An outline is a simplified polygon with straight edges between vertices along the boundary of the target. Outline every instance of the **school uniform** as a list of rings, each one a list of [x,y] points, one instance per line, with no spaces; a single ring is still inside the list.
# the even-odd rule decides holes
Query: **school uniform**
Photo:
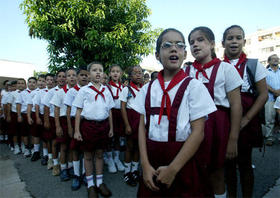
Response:
[[[81,117],[81,121],[80,130],[83,140],[81,143],[81,149],[85,151],[93,151],[97,149],[103,149],[107,148],[108,143],[109,139],[108,134],[110,129],[109,120],[110,111],[115,105],[112,97],[107,87],[101,85],[98,91],[91,82],[89,84],[81,88],[78,93],[72,105],[78,108],[82,108]]]
[[[4,105],[7,105],[7,101],[9,97],[10,94],[11,93],[4,90],[2,90],[1,94],[2,98],[1,96],[1,102],[2,114],[0,115],[1,123],[0,122],[1,130],[4,132],[6,132],[8,128],[7,129],[7,124],[6,119],[4,113]]]
[[[54,105],[50,103],[51,100],[54,95],[60,88],[57,86],[47,91],[45,92],[47,92],[43,98],[42,99],[42,104],[47,107],[49,108],[49,115],[50,129],[44,131],[43,135],[43,139],[47,140],[48,141],[52,140],[56,138],[56,130],[54,118]]]
[[[227,93],[241,86],[243,82],[239,74],[233,66],[226,62],[222,62],[216,58],[211,61],[207,66],[209,68],[203,69],[198,69],[193,65],[185,68],[185,71],[188,76],[196,78],[204,84],[208,90],[218,110],[214,113],[210,114],[205,124],[205,138],[199,151],[199,154],[203,163],[213,169],[222,168],[224,164],[229,136],[230,130],[230,105],[227,97]]]
[[[56,92],[55,93],[50,102],[50,103],[56,107],[59,107],[60,109],[59,121],[63,132],[63,135],[60,137],[56,137],[56,141],[59,143],[68,143],[70,139],[68,133],[67,119],[66,116],[67,107],[64,103],[64,99],[69,89],[69,87],[70,86],[66,85],[64,86]]]
[[[107,84],[107,86],[114,100],[115,105],[112,111],[114,134],[118,136],[125,136],[125,128],[124,123],[121,112],[121,106],[120,95],[124,87],[120,82],[118,83],[117,84],[111,81],[110,81],[108,86]]]
[[[143,86],[130,107],[141,114],[145,116],[145,124],[147,133],[146,138],[147,152],[149,161],[153,168],[156,169],[160,166],[167,166],[174,159],[192,132],[190,122],[206,116],[216,110],[216,108],[206,88],[197,80],[186,77],[184,71],[180,70],[173,79],[178,78],[178,82],[174,84],[175,86],[168,91],[163,92],[159,79],[157,79]],[[141,180],[139,187],[138,192],[138,197],[203,197],[203,182],[200,175],[199,168],[195,154],[184,166],[178,173],[170,189],[161,188],[160,192],[154,192],[147,188]],[[174,81],[162,82],[165,89]],[[170,98],[170,105],[162,103],[162,101],[166,101],[167,98]],[[162,70],[159,75],[162,75]]]
[[[16,99],[20,93],[20,91],[19,90],[15,90],[10,93],[6,103],[11,105],[11,121],[8,125],[8,131],[9,135],[10,135],[14,136],[19,135],[19,125],[17,121],[17,116],[16,103]]]

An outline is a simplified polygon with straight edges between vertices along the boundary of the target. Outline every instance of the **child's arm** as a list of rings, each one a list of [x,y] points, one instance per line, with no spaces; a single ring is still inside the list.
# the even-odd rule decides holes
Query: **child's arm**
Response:
[[[17,116],[17,121],[21,123],[22,122],[21,109],[21,104],[19,103],[16,104]]]
[[[240,92],[240,87],[237,88],[227,93],[227,95],[230,105],[230,131],[229,138],[227,146],[226,158],[231,159],[235,158],[237,155],[237,143],[239,135],[241,120],[242,114],[242,110]]]
[[[242,117],[241,124],[241,129],[242,129],[249,123],[251,119],[255,117],[260,110],[262,109],[266,102],[268,97],[268,91],[265,79],[259,80],[261,81],[256,82],[256,87],[258,92],[258,96],[255,101],[251,108],[250,109],[246,114],[246,115]]]
[[[30,104],[28,104],[27,109],[27,120],[29,125],[32,125],[33,123],[32,116],[31,118],[32,105]]]
[[[36,122],[37,125],[42,125],[42,121],[40,117],[40,106],[36,104],[35,106],[35,110]]]
[[[109,122],[110,126],[109,137],[113,137],[113,123],[112,112],[110,109]]]
[[[50,108],[49,107],[45,105],[44,108],[44,128],[49,129],[50,129],[50,123],[49,119],[50,113]]]
[[[79,141],[83,141],[80,131],[80,123],[82,108],[77,108],[75,119],[75,129],[74,138]]]
[[[158,176],[157,177],[157,181],[167,185],[167,188],[169,188],[174,180],[176,175],[181,169],[193,156],[197,151],[204,137],[204,126],[205,118],[203,117],[198,119],[191,122],[191,128],[192,132],[177,155],[171,163],[167,166],[163,166],[159,167],[156,171]]]
[[[142,115],[140,116],[139,129],[139,135],[138,133],[139,145],[140,160],[143,170],[143,178],[145,185],[149,188],[154,191],[158,191],[159,189],[154,183],[152,178],[156,176],[156,172],[154,168],[150,165],[149,160],[147,155],[146,140],[146,134],[144,119],[144,115]]]
[[[71,106],[69,106],[67,105],[66,115],[67,117],[67,122],[68,130],[68,134],[72,139],[73,135],[73,130],[71,122]]]
[[[7,122],[10,123],[11,121],[11,108],[12,104],[8,103],[7,106],[7,115],[6,119],[7,117]]]
[[[121,101],[121,111],[125,126],[125,133],[128,135],[132,133],[132,130],[128,120],[126,108],[126,104],[128,103]]]
[[[56,106],[55,107],[54,112],[55,118],[56,134],[59,138],[60,137],[63,135],[62,126],[61,128],[59,117],[60,119],[60,107]]]

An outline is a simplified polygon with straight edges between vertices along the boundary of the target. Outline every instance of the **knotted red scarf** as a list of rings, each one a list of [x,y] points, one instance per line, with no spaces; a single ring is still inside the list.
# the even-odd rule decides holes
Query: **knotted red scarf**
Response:
[[[242,52],[236,65],[233,66],[236,68],[242,78],[241,73],[241,71],[239,67],[239,65],[240,65],[246,61],[247,59],[246,54],[243,52]],[[230,63],[230,62],[229,58],[225,55],[224,56],[224,61]]]
[[[211,67],[216,64],[220,62],[221,61],[217,58],[212,59],[210,62],[209,62],[203,65],[197,61],[194,62],[193,65],[195,69],[197,69],[196,75],[196,79],[198,79],[198,76],[200,72],[201,72],[204,77],[209,80],[209,79],[205,71],[206,69]]]
[[[121,89],[122,85],[121,82],[118,82],[118,86],[115,82],[111,81],[108,83],[112,86],[117,88],[116,98],[117,97],[119,96],[119,91],[122,91],[122,87]]]
[[[105,102],[105,97],[103,93],[105,89],[104,86],[101,91],[97,90],[94,86],[89,86],[89,88],[90,88],[96,92],[97,92],[96,96],[95,97],[95,102],[97,99],[98,95],[101,95],[103,98]]]

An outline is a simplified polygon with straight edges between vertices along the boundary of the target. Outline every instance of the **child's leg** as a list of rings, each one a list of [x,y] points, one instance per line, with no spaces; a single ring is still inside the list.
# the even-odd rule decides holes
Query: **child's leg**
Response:
[[[226,160],[225,165],[225,177],[227,188],[228,196],[229,198],[233,198],[237,197],[237,173],[236,169],[237,165],[237,160],[235,159],[231,160]]]
[[[14,154],[19,154],[20,152],[20,148],[18,142],[18,136],[14,135],[16,136],[13,136],[13,141],[15,150],[14,148]]]
[[[124,168],[123,164],[120,159],[119,157],[120,155],[120,140],[119,136],[115,136],[114,139],[114,163],[115,163],[118,170],[119,171],[124,171],[125,168]]]
[[[72,156],[74,171],[74,175],[78,176],[79,178],[80,174],[80,162],[79,155],[78,151],[74,149],[73,151],[72,149]]]
[[[92,152],[84,152],[84,162],[86,175],[88,187],[89,189],[92,186],[94,186],[93,173],[93,167]]]
[[[127,138],[127,145],[125,153],[124,163],[125,167],[125,174],[130,172],[131,168],[132,155],[133,149],[133,142],[132,138],[128,137]]]
[[[98,188],[103,182],[103,150],[99,149],[95,151],[95,160],[96,176],[96,182]]]
[[[61,143],[60,146],[60,164],[61,172],[60,177],[61,181],[68,181],[70,179],[67,169],[67,161],[66,159],[68,151],[67,150],[67,144],[65,143]],[[73,167],[73,164],[72,165]]]
[[[53,140],[52,141],[52,147],[53,163],[53,170],[52,174],[55,176],[58,176],[60,173],[60,168],[58,162],[58,156],[57,147],[57,143],[55,139]]]
[[[220,168],[213,170],[210,174],[210,180],[215,197],[226,198],[225,188],[224,173],[224,168]]]

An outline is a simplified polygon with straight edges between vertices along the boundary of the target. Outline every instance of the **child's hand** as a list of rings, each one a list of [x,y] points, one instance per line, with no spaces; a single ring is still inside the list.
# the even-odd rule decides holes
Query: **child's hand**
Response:
[[[113,129],[110,129],[109,131],[109,135],[108,133],[109,138],[113,137],[114,133],[113,135]]]
[[[63,135],[63,131],[61,127],[61,126],[57,127],[56,128],[56,136],[58,137],[62,137]]]
[[[229,138],[227,146],[226,157],[228,159],[232,159],[236,157],[238,153],[237,150],[237,140],[235,140],[231,138]]]
[[[32,118],[28,116],[27,119],[29,125],[32,125],[33,123],[33,119]]]
[[[242,118],[240,126],[240,130],[242,130],[246,125],[247,127],[247,124],[251,121],[245,116],[243,117]]]
[[[74,139],[78,140],[79,141],[83,141],[81,134],[79,131],[76,131],[74,134]]]
[[[11,116],[7,116],[6,122],[7,121],[9,124],[11,121]]]
[[[143,166],[143,177],[144,183],[147,187],[153,191],[159,191],[159,189],[155,184],[153,180],[153,177],[156,177],[156,172],[154,168],[150,165],[149,165],[146,167]]]
[[[42,125],[43,124],[41,119],[40,116],[37,120],[36,118],[36,124],[38,125]]]
[[[130,135],[132,132],[132,130],[129,124],[127,127],[126,125],[125,131],[126,135]]]
[[[73,128],[72,127],[68,127],[68,134],[70,138],[73,138]]]
[[[21,115],[20,114],[17,118],[17,120],[20,124],[23,120]]]
[[[176,172],[176,171],[171,169],[170,166],[163,166],[159,167],[156,171],[157,176],[158,174],[157,178],[157,181],[162,184],[166,185],[167,188],[171,188],[170,187],[174,180],[177,173]]]

